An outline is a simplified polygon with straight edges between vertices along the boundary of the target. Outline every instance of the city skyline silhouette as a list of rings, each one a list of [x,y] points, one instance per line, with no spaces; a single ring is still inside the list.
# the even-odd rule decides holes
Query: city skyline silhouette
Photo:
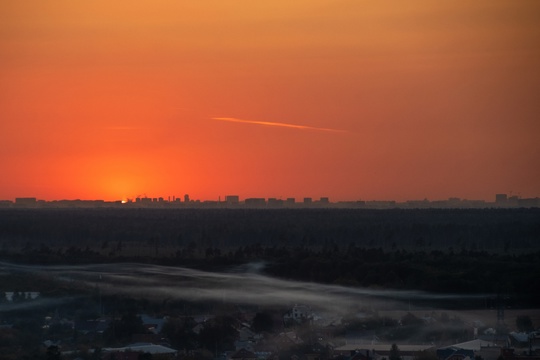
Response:
[[[306,197],[299,199],[292,197],[283,198],[271,197],[253,197],[243,198],[238,195],[228,195],[214,199],[201,199],[191,198],[189,194],[185,194],[181,197],[172,196],[164,197],[153,197],[141,196],[119,200],[108,201],[97,199],[70,199],[44,200],[33,197],[18,197],[13,200],[0,200],[0,207],[91,207],[116,206],[130,207],[209,208],[234,208],[238,207],[258,209],[263,208],[270,208],[274,209],[283,208],[364,208],[386,209],[399,208],[419,209],[424,208],[449,208],[453,209],[466,208],[531,208],[540,207],[540,197],[525,198],[515,195],[500,193],[494,196],[493,201],[478,200],[453,197],[447,199],[431,200],[426,199],[401,201],[389,200],[363,200],[333,201],[328,197]]]

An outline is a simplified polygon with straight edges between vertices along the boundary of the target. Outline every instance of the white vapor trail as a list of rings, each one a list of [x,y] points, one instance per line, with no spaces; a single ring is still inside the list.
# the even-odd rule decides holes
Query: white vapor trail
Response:
[[[212,120],[241,123],[258,125],[279,127],[290,128],[300,130],[310,130],[330,132],[334,132],[343,133],[348,131],[336,129],[316,127],[285,123],[253,120],[240,119],[236,118],[226,117],[213,117]]]

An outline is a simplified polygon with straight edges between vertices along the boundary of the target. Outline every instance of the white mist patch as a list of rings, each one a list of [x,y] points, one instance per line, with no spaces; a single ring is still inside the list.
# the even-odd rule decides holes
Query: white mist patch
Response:
[[[477,298],[486,295],[477,295],[435,294],[417,291],[379,290],[339,286],[279,279],[262,274],[264,263],[248,264],[234,269],[230,272],[214,272],[197,270],[189,268],[130,263],[70,266],[30,266],[0,263],[0,271],[33,273],[50,276],[58,280],[91,287],[99,287],[102,294],[125,294],[149,298],[168,298],[191,301],[211,301],[269,306],[288,306],[292,304],[306,304],[321,311],[339,314],[347,313],[352,308],[364,307],[374,309],[388,308],[409,302],[413,300],[431,300]]]

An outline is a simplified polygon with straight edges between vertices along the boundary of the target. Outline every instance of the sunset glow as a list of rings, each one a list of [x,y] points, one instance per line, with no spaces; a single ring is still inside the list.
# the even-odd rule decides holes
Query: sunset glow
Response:
[[[114,1],[29,0],[0,2],[0,199],[31,196],[43,199],[86,199],[127,200],[143,194],[152,197],[189,195],[193,198],[214,199],[231,193],[246,197],[329,197],[333,200],[382,199],[493,199],[495,193],[511,193],[525,197],[540,196],[540,1],[440,1],[424,0],[378,2],[317,0],[285,1]]]

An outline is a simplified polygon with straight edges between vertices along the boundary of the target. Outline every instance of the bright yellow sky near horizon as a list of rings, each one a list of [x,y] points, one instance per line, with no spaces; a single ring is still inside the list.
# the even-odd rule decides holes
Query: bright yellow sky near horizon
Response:
[[[174,1],[170,0],[137,1],[7,0],[0,5],[0,200],[31,195],[45,200],[73,198],[113,200],[138,196],[181,196],[188,192],[192,198],[213,199],[232,193],[245,197],[330,197],[331,201],[365,199],[444,199],[450,197],[493,200],[495,193],[511,193],[525,197],[540,197],[540,3],[536,1],[338,1],[334,0],[286,1]]]

